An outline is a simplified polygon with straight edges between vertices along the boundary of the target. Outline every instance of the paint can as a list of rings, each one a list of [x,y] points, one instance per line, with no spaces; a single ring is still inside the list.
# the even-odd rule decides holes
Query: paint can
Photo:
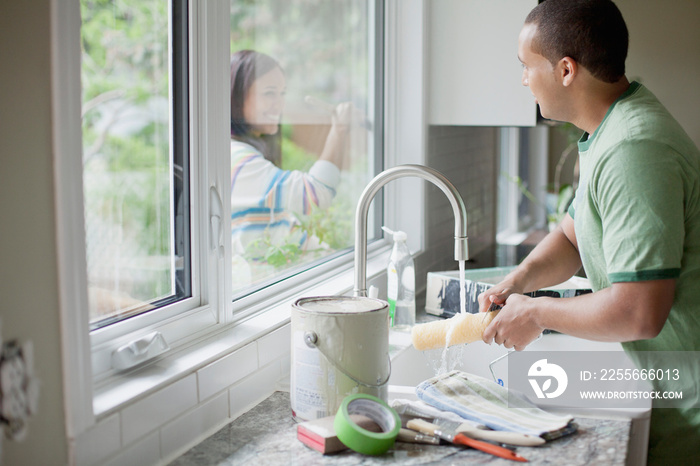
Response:
[[[361,393],[372,395],[387,401],[387,384],[391,370],[389,355],[389,308],[386,302],[378,299],[363,297],[340,297],[315,297],[301,298],[293,304],[291,314],[291,350],[290,395],[292,414],[296,421],[301,422],[335,415],[345,397],[352,394]]]

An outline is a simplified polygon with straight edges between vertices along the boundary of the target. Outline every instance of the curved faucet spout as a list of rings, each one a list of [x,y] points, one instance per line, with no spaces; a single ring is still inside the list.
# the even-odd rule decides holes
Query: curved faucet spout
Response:
[[[386,170],[377,175],[365,188],[359,199],[356,211],[355,222],[355,246],[354,255],[355,281],[354,296],[367,296],[366,281],[367,235],[367,220],[369,207],[374,197],[384,185],[393,180],[404,177],[418,177],[429,181],[441,189],[448,198],[451,204],[455,219],[455,260],[468,260],[467,227],[467,215],[464,203],[458,191],[446,177],[436,170],[426,166],[406,164],[394,167]]]

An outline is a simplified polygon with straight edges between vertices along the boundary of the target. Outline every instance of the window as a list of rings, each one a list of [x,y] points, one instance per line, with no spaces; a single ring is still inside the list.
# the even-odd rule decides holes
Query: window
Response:
[[[519,244],[535,229],[542,228],[545,223],[544,199],[546,184],[545,174],[546,169],[548,128],[543,126],[531,128],[504,127],[500,129],[500,167],[501,175],[498,182],[499,197],[498,206],[497,242],[503,244]]]
[[[160,342],[163,351],[171,345],[190,339],[223,320],[207,285],[209,259],[199,226],[206,217],[192,208],[199,186],[198,175],[210,160],[196,160],[191,135],[193,120],[190,110],[191,66],[189,49],[190,9],[186,0],[80,0],[82,174],[90,338],[92,347],[93,375],[99,380],[125,367],[142,362],[139,356],[116,364],[112,356],[115,349],[138,340]]]
[[[375,84],[381,75],[376,65],[378,54],[377,6],[373,0],[231,0],[231,196],[232,288],[235,299],[345,252],[352,246],[354,209],[362,190],[381,165],[376,147],[381,144],[380,91]]]
[[[353,258],[347,247],[329,248],[325,256],[281,271],[255,287],[234,294],[229,219],[232,207],[225,196],[230,188],[231,158],[230,115],[231,0],[95,0],[51,0],[51,64],[53,145],[62,346],[68,434],[73,439],[90,429],[98,418],[127,406],[129,402],[167,385],[284,324],[289,317],[289,302],[301,295],[345,293],[351,291]],[[171,303],[163,301],[165,294],[140,295],[145,307],[127,317],[118,311],[105,322],[90,314],[87,244],[98,244],[88,237],[85,206],[97,201],[89,198],[83,154],[84,136],[89,144],[89,120],[99,114],[98,108],[83,108],[84,78],[84,19],[91,18],[90,5],[102,9],[103,19],[99,41],[108,41],[123,33],[132,41],[138,31],[146,44],[157,42],[169,50],[163,71],[168,74],[167,90],[155,95],[168,99],[169,110],[152,119],[169,132],[150,153],[175,173],[160,179],[162,192],[169,192],[170,200],[156,203],[169,218],[166,223],[172,244],[153,255],[168,255]],[[354,8],[355,16],[368,24],[357,44],[352,55],[365,54],[355,67],[365,75],[366,84],[348,87],[366,92],[365,101],[350,93],[336,98],[318,91],[316,98],[334,103],[352,100],[364,118],[363,143],[362,168],[339,185],[337,199],[343,189],[358,189],[385,164],[424,163],[425,139],[423,93],[424,81],[414,70],[424,69],[423,36],[424,5],[411,2],[384,2],[380,0],[345,0],[333,3]],[[416,179],[389,184],[373,201],[368,224],[369,238],[379,238],[382,223],[409,232],[413,251],[420,251],[423,227],[423,183]],[[122,373],[115,370],[111,361],[114,350],[131,345],[135,348],[154,332],[160,332],[171,349],[156,363]],[[390,247],[382,240],[368,246],[367,278],[380,287]],[[121,21],[137,21],[131,11],[145,11],[168,18],[148,18],[156,26],[150,35],[137,27],[115,32]],[[284,114],[285,132],[323,127],[324,122],[293,120],[289,106]],[[189,273],[189,290],[177,283]],[[290,81],[287,94],[294,94],[290,71],[285,69]],[[147,51],[147,45],[134,48],[135,55]],[[149,98],[137,92],[137,104]],[[182,165],[182,182],[178,178],[176,166]],[[384,138],[383,120],[390,122]],[[345,28],[359,27],[357,20]],[[324,89],[322,79],[314,89]],[[384,81],[392,83],[384,93]],[[180,230],[179,221],[190,225]],[[114,77],[125,71],[119,67]]]
[[[156,331],[169,348],[196,340],[222,325],[244,317],[297,284],[321,279],[340,264],[351,264],[355,205],[364,186],[382,168],[382,26],[383,3],[372,0],[293,0],[80,0],[82,175],[90,339],[93,377],[99,384],[125,367],[114,362],[114,351],[120,347],[151,342]],[[274,57],[285,83],[271,90],[259,87],[262,99],[285,99],[283,110],[262,111],[262,118],[275,118],[274,142],[280,156],[266,167],[273,174],[236,172],[234,144],[243,141],[245,150],[260,150],[254,139],[232,139],[230,73],[231,55],[246,48]],[[285,182],[294,178],[301,187],[300,210],[279,203],[292,191]],[[369,239],[380,237],[382,202],[378,199],[370,216]],[[258,220],[242,238],[239,234],[240,211],[250,208]],[[230,23],[230,34],[221,34],[221,24]],[[335,182],[327,177],[329,165],[338,178]],[[264,122],[252,121],[256,132]],[[218,13],[230,10],[228,19]],[[128,364],[143,362],[135,357]]]
[[[181,3],[174,2],[170,20],[168,0],[111,1],[81,0],[83,174],[87,259],[91,329],[99,329],[184,299],[191,296],[190,214],[188,209],[190,188],[187,74],[187,24]]]

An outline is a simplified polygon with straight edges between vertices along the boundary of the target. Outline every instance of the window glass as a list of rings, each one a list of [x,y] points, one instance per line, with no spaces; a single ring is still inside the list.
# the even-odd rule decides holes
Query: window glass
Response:
[[[173,69],[186,70],[186,56],[183,46],[186,27],[169,18],[181,8],[165,0],[81,0],[81,60],[83,155],[83,174],[90,314],[91,329],[100,328],[175,301],[190,294],[189,251],[189,234],[187,128],[186,90],[185,71],[173,73]]]
[[[381,136],[376,117],[378,101],[376,51],[382,46],[375,41],[376,3],[370,0],[231,0],[231,236],[234,297],[243,295],[345,251],[353,245],[355,207],[360,194],[378,167],[376,149]],[[376,229],[370,228],[370,239]]]

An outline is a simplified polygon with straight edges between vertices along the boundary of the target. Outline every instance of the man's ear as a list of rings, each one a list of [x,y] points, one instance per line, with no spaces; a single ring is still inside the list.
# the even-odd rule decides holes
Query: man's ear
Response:
[[[563,86],[569,86],[573,81],[577,75],[578,71],[578,65],[576,61],[569,57],[564,57],[558,62],[557,71],[561,80]]]

